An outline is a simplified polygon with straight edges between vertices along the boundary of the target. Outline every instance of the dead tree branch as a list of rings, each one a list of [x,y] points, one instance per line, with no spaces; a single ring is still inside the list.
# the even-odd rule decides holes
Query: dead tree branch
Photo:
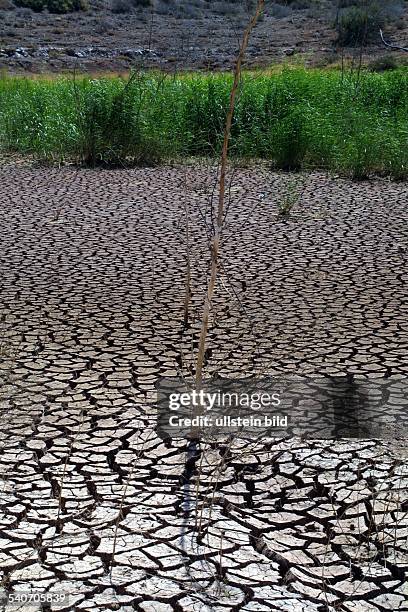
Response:
[[[408,47],[405,47],[401,46],[391,43],[387,42],[384,38],[383,32],[381,28],[380,31],[381,40],[386,47],[394,50],[398,50],[406,52],[408,52]]]

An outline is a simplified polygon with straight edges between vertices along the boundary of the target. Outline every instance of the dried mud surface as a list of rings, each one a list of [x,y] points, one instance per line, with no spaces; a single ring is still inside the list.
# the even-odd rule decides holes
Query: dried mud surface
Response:
[[[50,605],[52,610],[193,610],[393,612],[407,610],[407,467],[403,441],[355,440],[243,440],[188,448],[183,441],[162,442],[155,433],[154,384],[158,376],[192,371],[208,248],[202,232],[213,181],[213,170],[204,167],[116,170],[43,169],[9,164],[0,168],[1,232],[0,267],[1,434],[0,559],[3,591],[70,592],[70,603]],[[357,184],[316,173],[303,177],[303,196],[286,221],[278,216],[276,203],[287,187],[288,176],[248,167],[234,172],[224,247],[225,255],[211,321],[207,372],[233,376],[246,372],[356,375],[363,378],[402,377],[408,373],[408,305],[406,259],[408,251],[406,185],[380,180]],[[190,213],[192,281],[191,326],[185,331],[182,326],[185,271],[185,202]]]

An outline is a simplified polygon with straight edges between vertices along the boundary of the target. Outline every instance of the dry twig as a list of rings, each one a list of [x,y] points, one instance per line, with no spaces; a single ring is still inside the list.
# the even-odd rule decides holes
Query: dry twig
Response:
[[[228,162],[228,152],[231,133],[231,126],[234,113],[236,97],[241,76],[242,64],[251,33],[264,7],[264,0],[258,0],[255,11],[244,33],[234,71],[234,79],[230,94],[230,101],[225,123],[223,143],[220,161],[220,169],[218,185],[218,201],[217,212],[210,245],[211,259],[211,267],[204,306],[198,347],[195,380],[197,389],[201,387],[202,383],[204,362],[210,310],[214,294],[219,264],[222,232],[225,219],[224,215],[226,191],[226,174]]]

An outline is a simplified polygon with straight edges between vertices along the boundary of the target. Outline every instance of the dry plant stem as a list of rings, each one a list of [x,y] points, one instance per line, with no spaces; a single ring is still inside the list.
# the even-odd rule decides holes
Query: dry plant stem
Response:
[[[196,367],[196,388],[200,388],[202,384],[204,359],[209,319],[210,310],[215,288],[220,255],[221,237],[224,219],[225,195],[225,187],[228,158],[228,151],[231,132],[231,128],[235,105],[236,96],[241,75],[242,63],[251,33],[264,7],[264,0],[258,0],[256,9],[245,31],[237,58],[234,73],[234,79],[230,94],[230,101],[225,123],[223,144],[220,162],[220,168],[217,216],[210,247],[211,253],[211,267],[210,274],[204,306],[200,334]]]

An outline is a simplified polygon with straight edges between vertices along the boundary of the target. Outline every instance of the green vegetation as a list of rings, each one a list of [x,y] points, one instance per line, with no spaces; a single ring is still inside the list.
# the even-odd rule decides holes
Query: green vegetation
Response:
[[[390,21],[397,22],[404,10],[402,0],[340,0],[339,5],[339,10],[335,24],[338,35],[338,43],[342,46],[352,46],[356,47],[370,43],[379,39],[379,31]]]
[[[137,73],[128,81],[119,78],[40,80],[4,77],[0,82],[0,146],[2,150],[33,154],[47,160],[72,160],[92,166],[102,164],[116,165],[153,164],[161,160],[197,156],[212,156],[219,152],[232,77],[224,74],[172,76],[149,73]],[[328,168],[361,179],[377,172],[400,180],[408,177],[408,70],[403,68],[380,73],[364,72],[358,76],[338,71],[284,69],[279,74],[247,73],[243,76],[232,129],[231,156],[238,158],[260,158],[268,160],[276,167],[288,170],[312,167]]]
[[[40,12],[44,9],[48,9],[49,13],[55,13],[60,14],[82,10],[88,10],[88,0],[14,0],[17,6],[31,9],[36,12]]]
[[[112,0],[111,5],[111,11],[116,14],[122,14],[131,13],[134,8],[145,8],[151,6],[151,0]]]
[[[384,24],[384,18],[380,7],[377,3],[373,3],[365,6],[352,6],[346,9],[340,16],[337,23],[338,37],[339,44],[346,46],[359,46],[368,42],[374,38],[379,36],[379,30]]]

